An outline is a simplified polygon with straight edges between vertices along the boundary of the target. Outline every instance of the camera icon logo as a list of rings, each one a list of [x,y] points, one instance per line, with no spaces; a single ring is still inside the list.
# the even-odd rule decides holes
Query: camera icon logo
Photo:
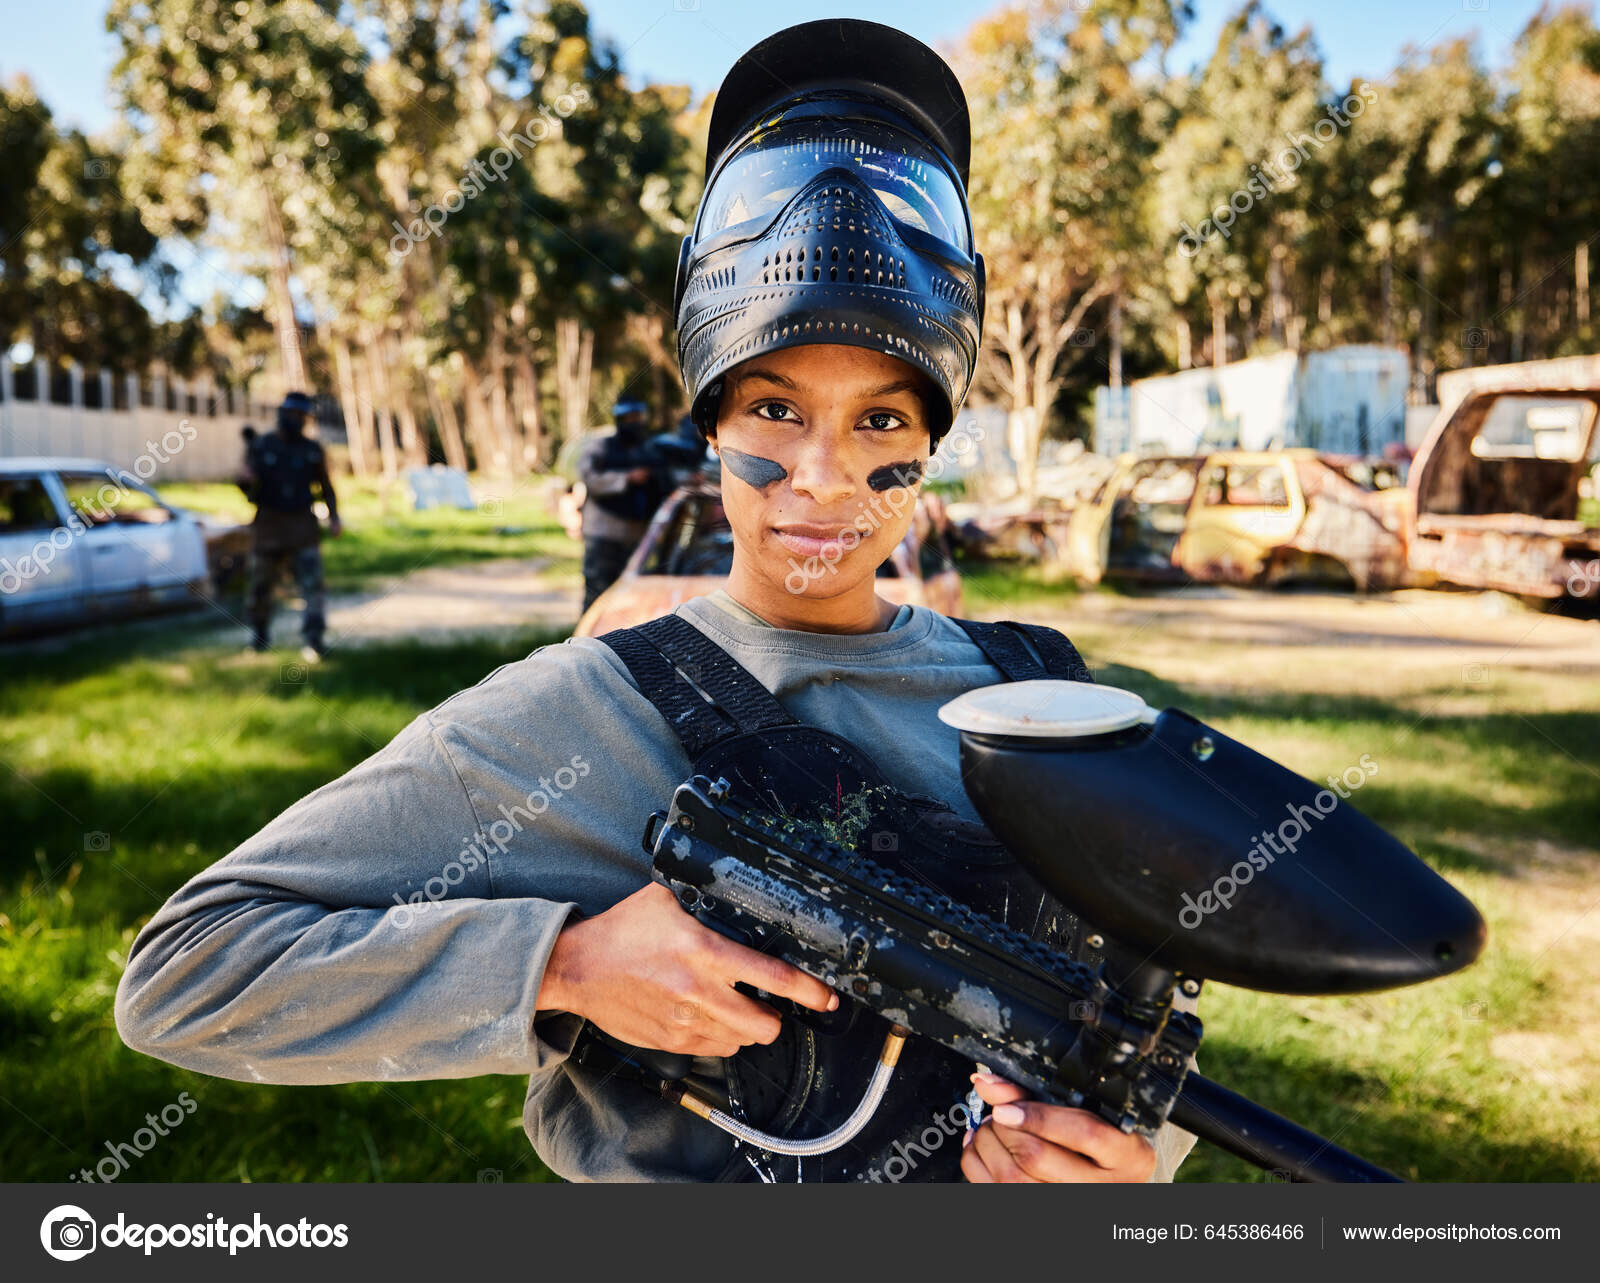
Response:
[[[80,1259],[95,1250],[97,1243],[97,1225],[85,1210],[73,1205],[59,1205],[46,1215],[41,1225],[41,1242],[46,1252],[55,1259],[68,1261]]]
[[[870,836],[870,848],[872,852],[877,853],[882,852],[887,853],[898,852],[898,834],[892,831],[873,831]]]

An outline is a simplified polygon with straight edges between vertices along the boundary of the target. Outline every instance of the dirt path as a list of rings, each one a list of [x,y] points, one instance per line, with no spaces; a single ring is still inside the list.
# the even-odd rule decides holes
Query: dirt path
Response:
[[[362,593],[329,594],[327,640],[332,649],[406,638],[435,642],[463,636],[506,633],[536,628],[571,628],[579,617],[583,585],[576,575],[550,573],[545,557],[468,563],[418,570]],[[301,613],[299,597],[280,591],[271,637],[276,646],[298,646]]]
[[[490,634],[544,627],[571,628],[580,616],[582,584],[575,575],[551,575],[544,557],[463,564],[419,570],[366,593],[331,595],[328,604],[328,639],[331,645],[352,645],[404,637],[433,641],[473,634]],[[298,636],[298,612],[280,608],[274,627],[274,641],[287,642]]]

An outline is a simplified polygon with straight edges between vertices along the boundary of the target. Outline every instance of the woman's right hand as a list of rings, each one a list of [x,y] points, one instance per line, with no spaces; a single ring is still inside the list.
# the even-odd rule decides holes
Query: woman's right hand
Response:
[[[730,1057],[747,1044],[772,1042],[780,1032],[780,1016],[769,1006],[733,989],[740,982],[819,1011],[836,1010],[840,999],[828,986],[788,963],[729,940],[693,919],[667,888],[653,882],[601,914],[571,924],[560,932],[546,966],[538,1002],[539,1010],[577,1013],[612,1037],[638,1047],[698,1056]]]

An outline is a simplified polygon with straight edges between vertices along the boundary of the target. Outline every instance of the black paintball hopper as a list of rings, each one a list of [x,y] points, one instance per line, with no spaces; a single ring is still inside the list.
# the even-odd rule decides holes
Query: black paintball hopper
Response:
[[[1111,937],[1172,971],[1267,992],[1336,994],[1401,987],[1458,971],[1477,959],[1486,941],[1486,926],[1474,905],[1412,852],[1357,809],[1350,783],[1343,798],[1333,785],[1308,780],[1175,708],[1154,715],[1132,692],[1091,684],[1039,679],[971,691],[940,709],[940,718],[961,730],[961,767],[968,796],[993,832],[1052,893]]]

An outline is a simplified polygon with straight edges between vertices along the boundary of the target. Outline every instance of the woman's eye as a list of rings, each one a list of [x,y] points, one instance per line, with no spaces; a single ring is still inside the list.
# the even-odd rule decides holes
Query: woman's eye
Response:
[[[868,415],[865,422],[875,430],[886,431],[905,425],[906,421],[899,416],[888,412],[875,412]]]
[[[764,403],[757,406],[754,411],[758,417],[769,418],[776,421],[790,421],[793,417],[791,408],[782,403]],[[773,412],[768,416],[767,411]]]

